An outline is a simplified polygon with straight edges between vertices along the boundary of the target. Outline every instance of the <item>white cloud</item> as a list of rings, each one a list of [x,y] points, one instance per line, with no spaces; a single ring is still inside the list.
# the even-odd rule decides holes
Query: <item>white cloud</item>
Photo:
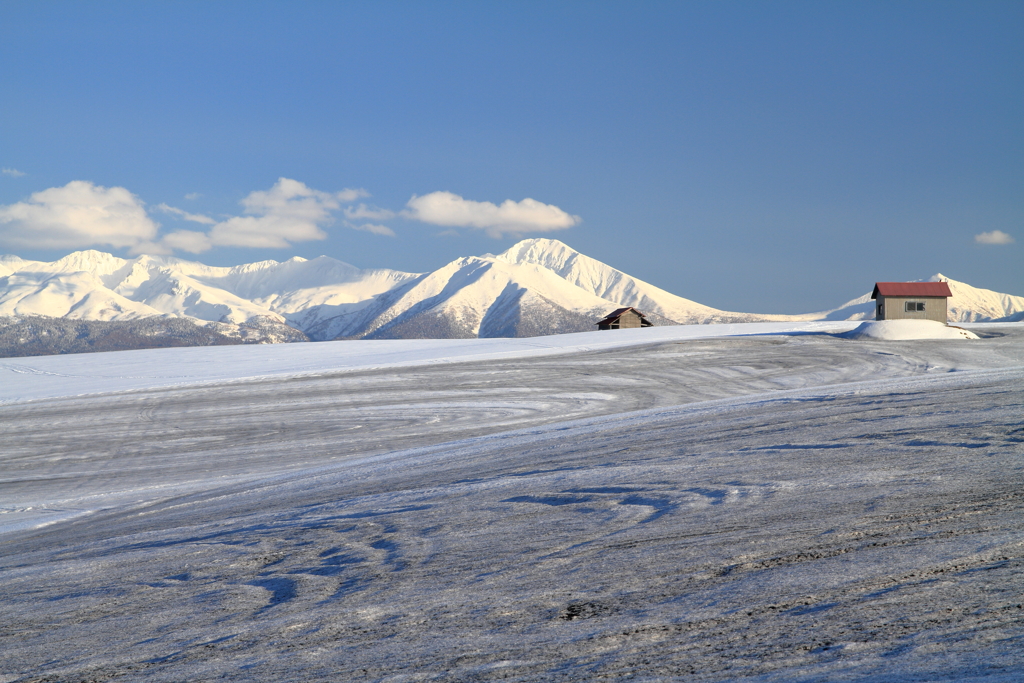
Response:
[[[355,189],[347,188],[334,194],[337,200],[343,203],[348,203],[361,198],[369,197],[371,195],[365,189],[357,188]]]
[[[389,227],[379,224],[373,224],[369,223],[361,225],[353,224],[346,222],[346,225],[351,228],[357,230],[369,232],[373,234],[394,237],[395,235],[394,231]]]
[[[205,233],[197,231],[181,230],[167,234],[162,239],[160,243],[170,251],[178,250],[193,253],[200,253],[209,250],[212,246],[209,236]]]
[[[397,215],[393,211],[376,207],[370,207],[365,204],[361,203],[356,207],[345,207],[344,214],[347,219],[352,220],[366,219],[369,220],[386,220],[394,218]]]
[[[0,206],[0,243],[19,247],[42,248],[79,248],[98,245],[114,247],[134,247],[140,243],[155,240],[159,225],[148,217],[142,201],[123,187],[106,188],[87,181],[72,181],[65,186],[52,188],[31,194],[29,201]]]
[[[335,193],[328,193],[315,190],[298,181],[280,177],[278,181],[270,190],[253,192],[241,201],[247,215],[230,218],[213,226],[209,234],[211,246],[231,246],[257,248],[285,248],[296,242],[326,239],[327,235],[319,226],[331,220],[331,211],[339,209],[342,202],[352,201],[368,194],[363,190],[345,190]]]
[[[64,187],[52,188],[32,194],[28,201],[0,206],[0,244],[33,248],[77,248],[100,246],[129,249],[132,254],[146,253],[167,254],[177,251],[200,253],[218,246],[285,248],[296,242],[325,239],[327,235],[322,228],[333,220],[333,213],[344,204],[369,195],[363,189],[346,189],[332,194],[315,190],[296,180],[281,178],[269,190],[253,192],[240,201],[245,214],[221,221],[164,204],[155,205],[154,209],[194,222],[210,226],[209,232],[179,230],[158,237],[159,224],[150,218],[142,201],[123,187],[105,188],[86,181],[73,181]],[[389,227],[368,223],[353,228],[383,235],[395,235]],[[383,215],[385,210],[367,208],[362,205],[353,213]]]
[[[194,192],[184,195],[185,200],[195,200],[203,196],[201,193],[195,192]]]
[[[974,241],[981,244],[996,245],[1011,244],[1015,241],[1012,236],[999,230],[992,230],[994,231],[980,233],[974,236]]]
[[[155,206],[154,208],[163,212],[178,216],[186,220],[199,223],[212,225],[217,223],[217,221],[204,215],[189,213],[183,210],[162,203]]]
[[[21,177],[27,174],[14,168],[0,168],[0,173],[13,177]]]
[[[546,232],[569,228],[580,223],[582,219],[578,216],[572,215],[553,205],[545,204],[529,198],[520,201],[506,200],[500,205],[469,200],[450,192],[435,192],[422,196],[413,196],[407,204],[407,209],[402,216],[437,225],[456,227],[470,227],[484,230],[490,237],[499,238],[504,234],[516,234]]]
[[[326,239],[325,227],[334,220],[334,212],[343,211],[345,227],[384,236],[396,236],[393,230],[380,222],[400,216],[448,228],[441,235],[458,234],[450,228],[475,228],[497,238],[507,234],[540,233],[570,228],[582,220],[554,206],[528,198],[519,201],[507,200],[499,205],[465,199],[450,192],[435,192],[422,196],[413,196],[401,213],[361,203],[355,206],[343,206],[370,195],[363,189],[347,189],[332,193],[315,190],[296,180],[281,177],[269,190],[253,192],[240,201],[244,213],[221,221],[161,203],[153,209],[209,227],[209,231],[179,230],[158,236],[159,225],[147,214],[144,202],[123,187],[105,188],[86,181],[73,181],[67,185],[35,193],[26,201],[0,207],[0,244],[36,248],[76,248],[100,246],[129,249],[133,253],[203,252],[216,247],[289,248],[293,243]],[[982,243],[1005,243],[1013,239],[996,230],[976,237]],[[185,197],[190,199],[202,196],[194,192]]]

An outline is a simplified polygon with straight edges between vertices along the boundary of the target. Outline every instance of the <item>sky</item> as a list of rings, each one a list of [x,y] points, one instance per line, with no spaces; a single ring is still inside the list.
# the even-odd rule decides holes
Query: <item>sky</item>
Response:
[[[215,265],[327,255],[355,265],[425,273],[461,256],[501,252],[523,237],[549,237],[682,297],[729,311],[796,313],[832,308],[871,289],[874,282],[922,279],[938,273],[976,286],[1024,296],[1024,4],[1017,2],[188,2],[62,2],[6,0],[0,4],[0,252],[46,261],[89,247],[124,257],[157,252]]]

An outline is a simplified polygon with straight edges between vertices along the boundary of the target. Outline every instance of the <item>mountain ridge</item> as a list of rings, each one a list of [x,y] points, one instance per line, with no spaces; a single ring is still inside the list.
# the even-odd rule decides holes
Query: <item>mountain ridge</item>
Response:
[[[255,321],[235,337],[257,340],[248,330],[279,328],[262,341],[297,339],[532,336],[588,330],[611,309],[629,305],[644,311],[658,324],[699,324],[744,322],[872,319],[874,307],[869,292],[834,309],[797,315],[740,313],[716,309],[671,293],[581,253],[555,239],[537,238],[522,240],[500,254],[460,257],[429,273],[409,273],[387,269],[365,269],[325,256],[308,260],[297,256],[282,262],[267,260],[223,268],[166,256],[143,255],[128,260],[97,250],[76,251],[54,262],[31,261],[12,255],[0,256],[0,315],[12,319],[29,316],[105,322],[183,318],[205,324],[218,323],[222,332]],[[1024,298],[977,288],[936,273],[929,279],[947,281],[951,286],[950,322],[1024,319]]]

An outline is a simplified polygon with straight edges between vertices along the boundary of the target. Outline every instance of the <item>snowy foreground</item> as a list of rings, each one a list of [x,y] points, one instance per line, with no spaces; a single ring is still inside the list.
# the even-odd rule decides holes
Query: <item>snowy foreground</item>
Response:
[[[842,338],[858,323],[764,324],[623,330],[529,339],[364,342],[174,349],[0,360],[0,681],[592,681],[596,680],[801,681],[1020,681],[1024,667],[1024,323],[967,325],[982,339],[883,341]]]

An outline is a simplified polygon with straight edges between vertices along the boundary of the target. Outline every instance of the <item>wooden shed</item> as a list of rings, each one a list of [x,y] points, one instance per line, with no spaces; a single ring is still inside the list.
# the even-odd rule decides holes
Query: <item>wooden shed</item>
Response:
[[[947,323],[947,305],[948,297],[953,296],[947,282],[876,282],[871,298],[876,300],[876,320],[913,319],[931,320]]]
[[[648,327],[652,326],[643,313],[632,307],[623,307],[615,310],[602,320],[597,322],[599,330],[620,329]]]

